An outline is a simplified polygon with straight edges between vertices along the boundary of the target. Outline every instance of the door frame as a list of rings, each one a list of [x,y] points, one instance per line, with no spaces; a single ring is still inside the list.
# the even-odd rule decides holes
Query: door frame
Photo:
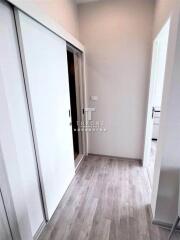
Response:
[[[86,122],[86,118],[84,108],[85,110],[86,100],[86,93],[85,74],[84,70],[85,66],[84,57],[85,59],[85,53],[77,49],[73,46],[71,44],[67,43],[67,50],[73,53],[74,55],[75,76],[76,88],[77,109],[77,113],[80,120],[81,121],[84,123]],[[87,156],[87,132],[85,131],[81,131],[79,132],[80,148],[80,154],[83,154],[83,158],[86,154]]]
[[[143,166],[146,166],[147,161],[150,154],[151,143],[152,137],[153,126],[152,113],[153,102],[154,92],[154,87],[155,89],[157,79],[156,78],[158,63],[158,59],[159,53],[158,48],[159,50],[159,43],[164,33],[164,31],[168,31],[168,35],[167,48],[168,50],[168,45],[170,29],[171,18],[169,18],[166,23],[165,23],[161,29],[161,30],[153,42],[152,58],[151,69],[150,84],[149,89],[148,106],[147,113],[145,139],[144,145],[143,162]],[[166,69],[167,58],[167,54],[166,52],[165,67]],[[164,81],[163,79],[163,84],[162,95],[163,97],[164,87]],[[160,120],[159,127],[160,129],[161,121],[161,117]],[[164,72],[164,79],[165,77],[165,70]]]

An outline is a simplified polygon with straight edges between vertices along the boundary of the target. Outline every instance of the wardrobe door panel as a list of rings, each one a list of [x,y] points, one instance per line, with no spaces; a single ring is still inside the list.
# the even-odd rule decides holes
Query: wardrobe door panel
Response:
[[[39,186],[37,168],[36,161],[29,115],[27,102],[24,83],[22,68],[16,30],[14,17],[13,12],[11,8],[8,4],[0,2],[0,29],[1,33],[0,42],[0,51],[1,55],[0,60],[0,65],[2,77],[1,80],[5,90],[7,104],[8,106],[8,111],[11,123],[13,138],[17,155],[18,164],[20,169],[20,177],[15,171],[14,174],[21,178],[22,184],[24,188],[25,197],[24,201],[27,206],[29,218],[31,226],[32,234],[34,235],[44,220],[44,218],[41,200],[41,196]]]
[[[72,136],[69,113],[70,105],[69,94],[67,61],[66,42],[40,24],[21,12],[17,10],[16,15],[21,51],[23,55],[23,63],[29,102],[31,107],[31,115],[34,128],[34,133],[36,144],[36,148],[40,165],[47,212],[49,218],[51,217],[74,175],[74,166],[73,151]]]
[[[12,240],[11,234],[7,218],[6,212],[4,206],[2,197],[1,192],[0,190],[0,239],[3,240]]]

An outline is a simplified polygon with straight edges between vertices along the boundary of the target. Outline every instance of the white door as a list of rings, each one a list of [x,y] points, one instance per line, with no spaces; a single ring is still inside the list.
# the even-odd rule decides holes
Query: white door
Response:
[[[164,76],[165,75],[166,57],[168,44],[169,34],[170,20],[168,20],[168,21],[164,26],[161,31],[158,35],[156,39],[154,40],[153,49],[152,63],[151,70],[151,75],[149,93],[148,107],[147,118],[146,129],[145,142],[144,153],[143,162],[144,166],[148,161],[149,156],[150,157],[151,144],[153,129],[153,125],[152,110],[154,106],[161,107],[161,104],[163,92]]]
[[[158,43],[155,39],[153,46],[153,54],[152,59],[151,74],[149,96],[148,108],[147,117],[146,131],[145,142],[144,156],[144,160],[143,163],[145,164],[147,161],[150,155],[151,143],[153,128],[153,116],[152,118],[153,110],[153,98],[154,94],[155,80],[157,79],[157,75],[158,57]]]
[[[0,240],[12,240],[11,234],[7,218],[6,212],[5,210],[3,201],[1,191],[0,192]]]
[[[18,165],[20,169],[20,176],[24,190],[25,196],[24,201],[27,206],[29,218],[31,226],[32,235],[34,236],[43,222],[44,221],[44,217],[41,199],[35,153],[34,149],[27,102],[26,97],[22,68],[19,49],[16,28],[14,18],[13,11],[9,5],[4,2],[0,2],[0,30],[1,34],[0,41],[0,67],[2,76],[1,79],[1,87],[4,86],[8,108],[9,117],[10,117],[12,131],[13,135],[13,139],[15,146],[17,155]]]
[[[25,74],[26,84],[31,112],[32,119],[36,144],[36,150],[38,155],[41,174],[42,185],[44,193],[46,207],[48,218],[51,217],[74,175],[74,169],[73,150],[71,122],[69,115],[70,104],[69,95],[68,76],[66,42],[31,18],[19,11],[17,11],[16,16],[21,49],[23,56],[23,63]]]

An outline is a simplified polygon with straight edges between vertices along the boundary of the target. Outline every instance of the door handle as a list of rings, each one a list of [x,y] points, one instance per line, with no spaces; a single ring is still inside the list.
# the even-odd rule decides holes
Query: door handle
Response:
[[[155,108],[153,107],[152,107],[152,120],[154,117]]]
[[[69,113],[69,118],[71,118],[71,110],[69,108],[68,115]],[[72,121],[70,121],[69,125],[72,126]]]

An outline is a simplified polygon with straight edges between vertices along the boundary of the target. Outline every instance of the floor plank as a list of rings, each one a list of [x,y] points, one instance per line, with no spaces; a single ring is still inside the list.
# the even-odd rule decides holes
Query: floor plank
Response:
[[[80,168],[59,205],[58,209],[49,223],[45,228],[40,237],[39,240],[166,240],[169,232],[151,224],[148,208],[148,204],[150,203],[150,186],[148,177],[145,171],[136,160],[120,160],[115,158],[111,158],[98,156],[89,156],[82,164]],[[178,238],[180,235],[176,233],[174,240]]]

